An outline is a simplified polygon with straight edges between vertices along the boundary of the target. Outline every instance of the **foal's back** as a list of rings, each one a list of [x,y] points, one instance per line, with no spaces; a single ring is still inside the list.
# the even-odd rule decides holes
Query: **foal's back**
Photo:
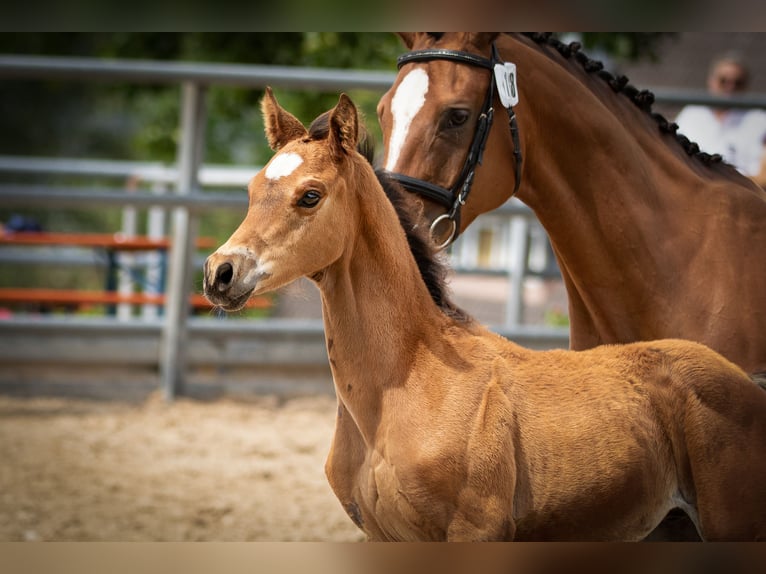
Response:
[[[766,394],[741,369],[703,345],[681,340],[664,340],[620,346],[604,346],[586,351],[550,351],[533,354],[530,359],[510,366],[505,388],[516,424],[517,484],[515,513],[522,516],[517,525],[517,538],[576,538],[584,529],[599,539],[598,525],[604,524],[603,538],[644,536],[676,505],[689,513],[706,539],[727,538],[750,539],[766,533]],[[615,522],[608,518],[618,515],[626,517]]]

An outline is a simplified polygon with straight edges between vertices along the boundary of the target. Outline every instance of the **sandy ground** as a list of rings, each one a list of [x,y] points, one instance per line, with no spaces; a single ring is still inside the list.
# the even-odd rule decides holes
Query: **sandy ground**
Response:
[[[323,469],[334,428],[335,398],[328,396],[303,397],[281,400],[274,397],[258,397],[245,401],[222,400],[213,402],[177,401],[169,405],[154,395],[142,404],[48,398],[0,398],[0,541],[360,541],[364,538],[346,515],[328,485]]]
[[[169,405],[156,395],[140,404],[103,400],[90,401],[67,398],[21,398],[0,395],[0,541],[361,541],[364,537],[343,511],[324,477],[324,463],[334,430],[335,399],[327,395],[286,399],[254,395],[243,400],[225,399],[208,402],[181,399]],[[483,323],[501,323],[507,296],[506,279],[483,278],[479,297],[476,278],[455,278],[456,301]],[[315,289],[302,286],[290,300],[299,308],[285,313],[304,317],[320,311]],[[563,287],[543,301],[566,305]]]

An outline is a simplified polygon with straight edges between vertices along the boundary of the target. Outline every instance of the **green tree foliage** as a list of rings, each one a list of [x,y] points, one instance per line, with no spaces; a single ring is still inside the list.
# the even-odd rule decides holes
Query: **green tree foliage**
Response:
[[[104,82],[4,79],[0,95],[0,155],[138,160],[174,163],[177,151],[180,97],[179,86]],[[390,33],[303,32],[290,33],[6,33],[0,34],[0,53],[100,58],[366,69],[395,71],[396,57],[404,50],[398,38]],[[259,106],[263,91],[213,85],[207,90],[207,121],[204,156],[205,163],[263,165],[272,154],[265,141]],[[0,221],[6,221],[11,213],[17,212],[37,218],[46,229],[60,231],[117,231],[123,214],[120,209],[61,210],[39,209],[8,210],[0,208]],[[618,34],[588,33],[581,36],[586,47],[598,47],[621,57],[651,57],[662,36],[658,34],[622,33]],[[282,104],[306,123],[335,104],[339,94],[310,90],[275,90]],[[200,222],[200,233],[224,241],[242,218],[242,213],[212,209]],[[381,94],[361,90],[350,94],[366,117],[366,125],[374,140],[380,141],[380,132],[374,109]],[[35,175],[24,178],[31,181],[115,186],[115,180],[43,178]],[[84,275],[69,268],[54,280],[58,286],[84,286]],[[29,284],[51,284],[51,269],[24,275]],[[0,273],[0,284],[18,285],[18,273],[8,269]],[[0,174],[0,181],[18,181],[21,176]],[[86,280],[98,288],[97,277]]]
[[[658,47],[666,40],[674,37],[676,33],[660,32],[622,32],[618,33],[596,32],[582,32],[583,44],[586,49],[600,49],[617,59],[632,60],[648,59],[655,62],[659,58]]]
[[[178,134],[179,95],[177,86],[76,82],[6,80],[0,93],[0,154],[111,158],[173,162],[175,158]],[[278,33],[120,33],[0,33],[0,53],[246,64],[395,70],[396,57],[403,49],[398,39],[389,33],[314,32]],[[259,90],[214,86],[208,92],[208,119],[205,160],[212,163],[259,164],[271,154],[264,142],[258,104],[263,93]],[[667,33],[583,33],[582,38],[586,48],[600,48],[618,57],[631,58],[656,57],[656,48]],[[337,94],[310,91],[290,92],[277,90],[281,101],[303,121],[307,122],[337,102]],[[367,117],[367,126],[376,138],[380,135],[374,109],[379,95],[361,91],[352,95]]]
[[[33,81],[6,81],[0,95],[0,154],[102,157],[173,162],[175,157],[178,134],[179,99],[177,86],[128,85],[106,83]],[[372,69],[393,69],[396,56],[400,50],[398,41],[392,34],[372,33],[84,33],[0,34],[0,53],[51,55],[121,59],[134,59]],[[263,93],[259,90],[214,86],[208,92],[208,121],[205,156],[212,163],[261,163],[269,156],[264,148],[258,103]],[[337,100],[337,94],[299,92],[283,95],[286,104],[304,121],[309,121]],[[359,94],[364,112],[373,113],[377,95]]]
[[[179,135],[180,90],[178,86],[103,82],[5,79],[0,94],[0,155],[112,159],[174,163]],[[92,33],[0,34],[0,53],[118,59],[394,70],[396,56],[401,50],[399,40],[390,33]],[[262,90],[212,85],[207,91],[207,115],[204,162],[218,164],[263,165],[272,154],[265,140],[259,105]],[[66,231],[114,232],[121,228],[122,212],[121,208],[52,210],[44,208],[5,209],[0,206],[0,222],[7,222],[14,213],[37,220],[47,230]],[[102,282],[97,273],[65,267],[57,270],[25,268],[23,285],[55,285],[98,288]],[[306,123],[337,102],[338,93],[276,90],[282,103]],[[200,219],[200,234],[224,241],[240,221],[243,214],[226,210],[212,210]],[[36,175],[0,174],[0,181],[28,181],[74,185],[121,186],[124,182],[111,179],[44,177]],[[378,134],[375,107],[380,94],[362,91],[350,94],[366,114],[370,128]],[[21,286],[21,278],[15,268],[0,269],[0,285]],[[140,213],[139,230],[144,230],[146,213]]]

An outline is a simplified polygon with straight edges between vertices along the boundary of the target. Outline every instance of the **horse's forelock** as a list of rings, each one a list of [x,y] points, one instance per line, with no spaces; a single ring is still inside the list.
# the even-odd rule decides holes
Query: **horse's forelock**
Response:
[[[358,123],[358,139],[357,150],[371,165],[374,161],[375,149],[374,141],[372,140],[362,122],[361,116]],[[327,138],[329,134],[330,111],[327,111],[316,118],[310,125],[308,130],[310,139],[315,140],[323,140]]]

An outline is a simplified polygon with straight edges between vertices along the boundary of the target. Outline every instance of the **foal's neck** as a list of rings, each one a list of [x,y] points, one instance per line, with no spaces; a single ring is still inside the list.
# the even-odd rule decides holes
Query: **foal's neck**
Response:
[[[338,398],[352,412],[361,409],[368,413],[381,411],[383,392],[389,388],[404,387],[416,354],[425,346],[431,346],[441,335],[445,326],[454,322],[437,307],[421,277],[393,208],[381,191],[377,194],[367,194],[360,202],[359,228],[355,238],[338,261],[327,269],[319,284],[321,292],[328,353]],[[360,426],[373,419],[354,416]],[[373,432],[360,427],[363,433]]]

